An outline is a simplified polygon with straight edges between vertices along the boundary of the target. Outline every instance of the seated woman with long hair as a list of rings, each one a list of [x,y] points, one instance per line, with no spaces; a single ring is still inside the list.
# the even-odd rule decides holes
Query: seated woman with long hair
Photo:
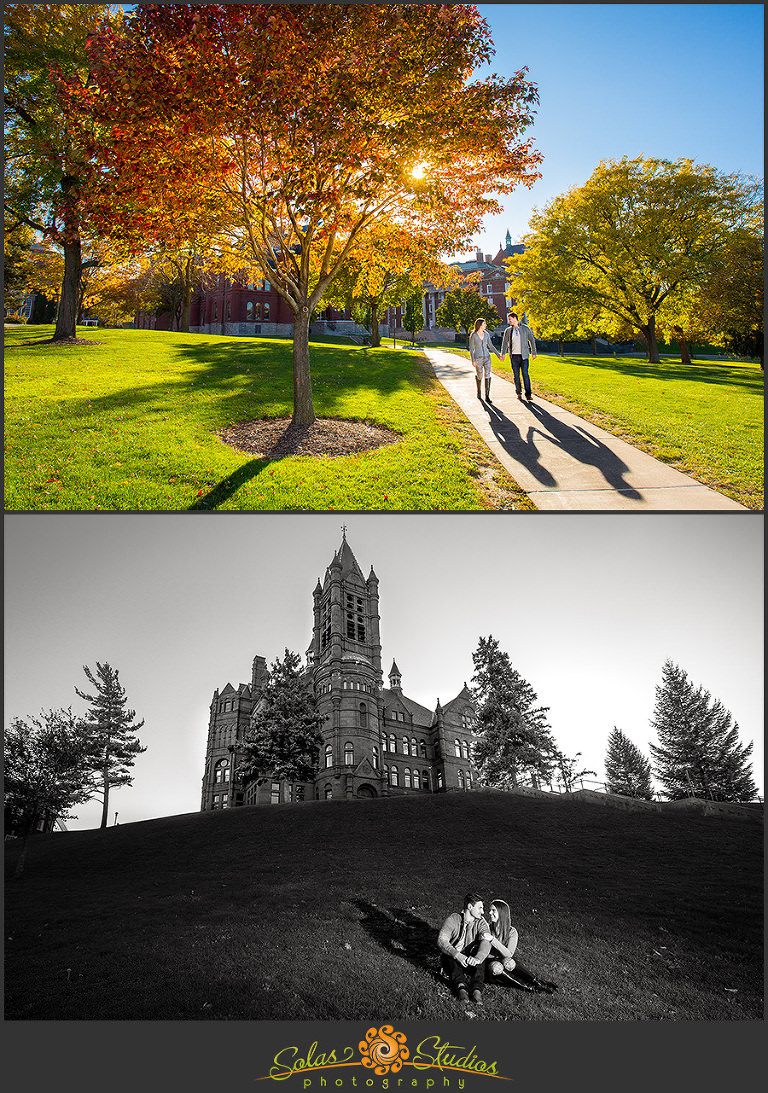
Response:
[[[498,982],[509,981],[526,991],[552,993],[557,989],[556,984],[539,979],[536,975],[521,965],[514,955],[518,945],[518,931],[512,925],[509,905],[504,900],[492,900],[489,909],[490,934],[482,939],[490,941],[491,949],[485,962],[486,979]]]

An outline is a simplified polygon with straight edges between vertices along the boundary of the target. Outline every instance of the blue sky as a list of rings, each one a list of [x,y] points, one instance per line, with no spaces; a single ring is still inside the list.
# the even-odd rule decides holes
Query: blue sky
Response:
[[[763,176],[763,5],[603,4],[479,4],[479,11],[489,24],[497,53],[490,65],[475,74],[481,79],[492,71],[507,77],[526,65],[540,92],[540,105],[535,123],[528,131],[544,156],[541,180],[530,190],[523,187],[503,198],[505,213],[486,220],[484,231],[474,241],[486,252],[496,253],[508,227],[514,242],[526,232],[531,209],[586,181],[602,159],[642,155],[674,159],[685,156],[725,171]]]

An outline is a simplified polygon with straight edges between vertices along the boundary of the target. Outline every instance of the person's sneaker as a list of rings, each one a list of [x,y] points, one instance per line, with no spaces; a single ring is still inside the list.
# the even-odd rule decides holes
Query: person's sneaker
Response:
[[[482,993],[479,989],[475,989],[472,993],[472,1000],[475,1005],[479,1006],[483,1005]]]
[[[461,986],[458,990],[458,999],[460,1003],[465,1004],[469,1003],[469,995],[466,989]]]
[[[522,401],[522,396],[521,394],[517,394],[517,396],[518,400]]]

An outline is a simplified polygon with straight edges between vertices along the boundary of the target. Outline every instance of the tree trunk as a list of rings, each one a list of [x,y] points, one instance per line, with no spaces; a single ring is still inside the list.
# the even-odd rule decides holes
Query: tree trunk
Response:
[[[646,342],[647,358],[650,363],[659,364],[659,354],[656,333],[655,313],[649,317],[648,323],[640,328]]]
[[[681,355],[681,363],[684,365],[691,365],[691,360],[687,341],[684,339],[680,339],[679,343]]]
[[[64,255],[65,261],[64,274],[60,296],[56,325],[53,338],[54,342],[76,337],[76,330],[79,296],[79,291],[82,268],[81,244],[79,239],[64,243]]]
[[[107,828],[108,812],[109,788],[109,783],[108,770],[105,768],[103,772],[103,807],[100,828]]]
[[[370,309],[371,337],[371,347],[379,347],[381,343],[380,329],[379,324],[378,305],[373,304]]]
[[[178,328],[180,332],[189,333],[190,323],[191,299],[191,293],[185,293],[181,305],[181,311],[178,324]]]
[[[558,340],[559,351],[559,355],[564,356],[564,346],[562,340]]]
[[[309,347],[309,336],[310,314],[308,306],[303,303],[294,314],[293,349],[294,393],[294,407],[292,423],[298,425],[311,425],[315,420],[312,396]]]
[[[592,355],[596,357],[597,355],[597,351],[596,338],[593,336],[591,340],[592,351]]]

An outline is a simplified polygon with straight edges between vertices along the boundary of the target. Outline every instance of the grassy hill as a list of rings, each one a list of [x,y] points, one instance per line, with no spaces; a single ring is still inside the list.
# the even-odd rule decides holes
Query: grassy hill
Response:
[[[6,847],[6,1019],[321,1019],[463,1019],[461,1007],[437,977],[436,934],[446,914],[459,907],[465,890],[509,900],[520,935],[519,960],[561,986],[552,997],[488,986],[484,1016],[501,1020],[754,1020],[762,1017],[762,825],[753,819],[708,817],[675,811],[625,812],[571,799],[533,799],[499,792],[350,802],[330,801],[185,815],[94,831],[40,835],[32,841],[23,878],[12,880],[18,844]]]

